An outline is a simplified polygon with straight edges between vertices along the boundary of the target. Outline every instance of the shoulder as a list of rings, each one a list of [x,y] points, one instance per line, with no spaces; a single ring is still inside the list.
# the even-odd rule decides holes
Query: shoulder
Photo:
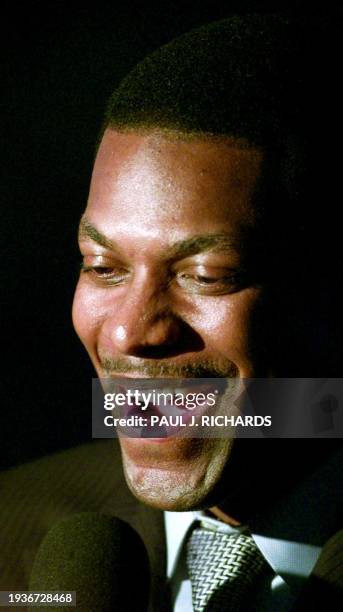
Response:
[[[44,535],[54,523],[67,515],[75,512],[92,511],[117,515],[125,519],[132,513],[132,509],[137,507],[138,503],[127,488],[122,470],[119,446],[116,440],[101,440],[53,454],[9,470],[0,474],[0,590],[23,588],[27,581],[36,551]]]
[[[45,500],[47,503],[53,500],[62,505],[70,505],[70,507],[82,505],[84,498],[98,506],[114,487],[126,486],[122,471],[119,446],[117,441],[112,440],[96,441],[52,454],[0,473],[1,498],[7,503],[7,507],[23,508],[23,504],[33,505],[33,502],[39,500],[40,504]]]

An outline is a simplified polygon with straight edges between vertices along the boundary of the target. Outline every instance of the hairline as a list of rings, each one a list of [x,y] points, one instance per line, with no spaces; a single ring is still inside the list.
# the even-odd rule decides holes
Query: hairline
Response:
[[[254,150],[265,151],[264,147],[244,137],[238,137],[231,134],[206,132],[199,130],[190,130],[164,126],[157,123],[145,124],[147,123],[129,124],[117,124],[116,122],[106,121],[103,124],[96,142],[95,157],[101,144],[104,134],[108,130],[121,134],[135,134],[143,136],[153,136],[160,137],[166,141],[175,143],[180,142],[211,142],[215,144],[225,145],[231,148],[235,148],[241,150]]]

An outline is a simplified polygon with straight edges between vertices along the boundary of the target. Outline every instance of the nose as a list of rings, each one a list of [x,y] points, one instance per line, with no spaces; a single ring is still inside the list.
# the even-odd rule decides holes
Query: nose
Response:
[[[111,314],[107,319],[105,325],[106,336],[110,338],[114,351],[118,354],[151,357],[161,357],[172,353],[181,341],[183,321],[172,309],[167,288],[163,287],[154,287],[148,282],[133,282],[131,286],[127,287],[124,294],[113,305]]]

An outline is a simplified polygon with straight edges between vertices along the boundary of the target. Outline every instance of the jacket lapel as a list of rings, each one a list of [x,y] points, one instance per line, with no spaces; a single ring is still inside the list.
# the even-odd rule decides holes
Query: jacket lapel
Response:
[[[306,612],[310,610],[314,612],[337,612],[343,610],[343,530],[340,530],[326,543],[318,560],[308,580],[298,601],[294,612]]]

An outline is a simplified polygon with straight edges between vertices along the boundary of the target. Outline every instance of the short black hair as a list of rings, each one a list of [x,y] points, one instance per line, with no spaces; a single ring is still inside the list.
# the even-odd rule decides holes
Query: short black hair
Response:
[[[292,343],[292,359],[303,354],[304,334],[311,336],[308,360],[316,361],[316,350],[332,357],[341,370],[341,351],[337,347],[337,325],[340,320],[342,303],[338,297],[342,280],[342,256],[340,227],[335,220],[337,213],[337,193],[341,194],[341,158],[343,93],[340,85],[342,70],[342,24],[340,19],[250,14],[233,16],[201,27],[183,35],[157,50],[136,66],[112,94],[107,107],[103,128],[109,127],[119,131],[142,131],[157,130],[198,137],[235,137],[262,148],[265,153],[265,168],[257,196],[261,213],[263,242],[271,267],[274,319],[279,318],[280,349],[283,353],[288,342]],[[302,371],[305,376],[317,371],[314,366]],[[317,365],[322,376],[323,360]],[[277,341],[274,334],[271,342],[275,348]],[[303,301],[299,314],[299,299]]]
[[[313,105],[323,104],[331,78],[341,63],[335,45],[334,26],[322,20],[296,19],[278,15],[264,15],[252,14],[232,17],[200,27],[179,37],[148,56],[131,71],[111,96],[106,113],[105,123],[118,129],[131,129],[156,127],[187,132],[244,137],[255,144],[282,138],[284,133],[298,132],[305,128],[304,120]],[[335,33],[340,37],[341,29]]]
[[[337,84],[341,70],[342,32],[341,26],[323,18],[297,18],[274,14],[250,14],[241,16],[237,15],[200,27],[177,38],[148,56],[131,71],[110,97],[105,115],[104,128],[111,127],[119,131],[156,130],[174,131],[197,136],[227,136],[246,139],[250,144],[262,146],[274,162],[274,175],[290,195],[301,195],[309,188],[303,182],[313,151],[320,143],[325,147],[340,136],[342,131],[341,112],[343,97]]]
[[[286,73],[291,47],[288,40],[288,20],[279,16],[249,15],[244,17],[236,16],[203,26],[185,34],[159,49],[139,63],[122,82],[110,99],[106,116],[108,124],[119,129],[156,127],[184,132],[248,137],[252,141],[260,140],[262,133],[273,129],[276,114],[285,92],[279,77],[282,62],[282,72]],[[271,88],[278,90],[271,96]]]

